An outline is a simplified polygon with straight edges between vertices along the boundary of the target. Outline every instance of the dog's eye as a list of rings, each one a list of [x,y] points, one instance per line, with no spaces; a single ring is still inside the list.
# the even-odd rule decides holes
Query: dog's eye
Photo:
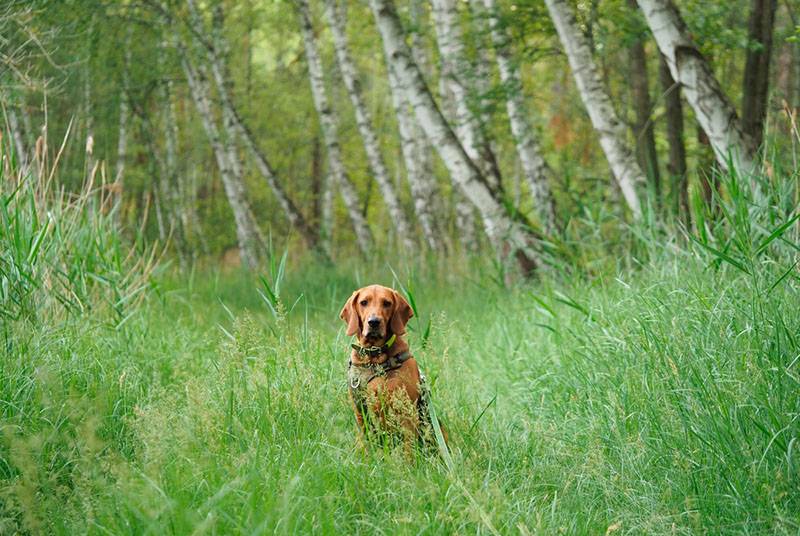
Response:
[[[383,300],[383,304],[382,302],[383,307],[387,307],[391,306],[391,302],[387,300]]]
[[[365,306],[369,303],[368,302],[365,298],[364,300],[361,300],[360,303],[361,306]]]

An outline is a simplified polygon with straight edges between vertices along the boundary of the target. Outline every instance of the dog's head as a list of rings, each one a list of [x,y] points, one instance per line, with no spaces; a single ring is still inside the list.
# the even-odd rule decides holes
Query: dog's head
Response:
[[[399,336],[405,333],[405,328],[408,321],[413,315],[413,311],[407,301],[397,292],[389,288],[378,285],[371,285],[355,291],[347,301],[341,311],[340,316],[347,325],[347,336],[358,335],[359,342],[363,345],[382,346],[392,334]]]

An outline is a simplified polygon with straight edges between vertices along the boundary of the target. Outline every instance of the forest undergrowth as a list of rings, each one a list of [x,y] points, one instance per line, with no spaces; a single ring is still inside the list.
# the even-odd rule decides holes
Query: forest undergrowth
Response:
[[[699,222],[700,231],[674,238],[646,223],[626,231],[637,252],[629,263],[589,274],[552,269],[533,281],[509,283],[496,264],[485,261],[379,259],[326,267],[278,253],[260,273],[200,269],[177,271],[152,248],[121,238],[103,186],[90,184],[77,196],[60,192],[50,181],[22,175],[0,179],[0,533],[184,534],[195,533],[533,534],[698,533],[796,534],[799,529],[800,299],[797,274],[798,224],[791,192],[764,183],[769,198],[755,200],[737,177],[726,177],[714,218]],[[344,379],[349,343],[337,313],[352,289],[375,281],[403,290],[417,311],[408,328],[411,348],[432,379],[435,403],[449,430],[455,467],[450,472],[438,458],[419,456],[411,463],[398,451],[359,452]]]

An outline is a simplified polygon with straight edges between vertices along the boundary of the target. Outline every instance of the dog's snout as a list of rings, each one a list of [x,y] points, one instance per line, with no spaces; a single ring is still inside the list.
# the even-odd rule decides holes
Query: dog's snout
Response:
[[[368,318],[367,322],[370,328],[378,328],[380,325],[380,320],[377,316],[372,316]]]

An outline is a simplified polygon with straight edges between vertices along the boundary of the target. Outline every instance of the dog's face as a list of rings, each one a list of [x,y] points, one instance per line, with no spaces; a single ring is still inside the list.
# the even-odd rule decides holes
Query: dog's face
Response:
[[[361,344],[378,346],[383,345],[392,334],[401,335],[405,332],[405,327],[409,319],[413,316],[413,312],[407,301],[394,290],[378,285],[371,285],[355,291],[347,301],[339,315],[347,324],[347,336],[357,335]]]

